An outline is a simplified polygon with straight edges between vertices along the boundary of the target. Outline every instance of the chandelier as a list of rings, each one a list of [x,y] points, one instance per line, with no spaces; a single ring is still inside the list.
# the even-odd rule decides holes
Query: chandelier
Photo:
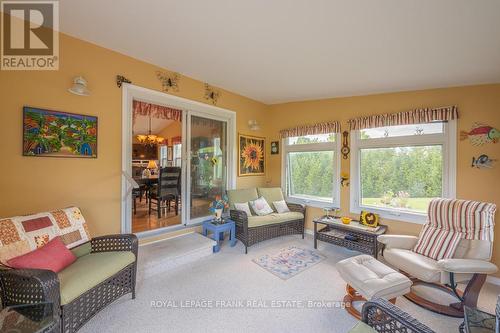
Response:
[[[145,134],[138,134],[136,137],[139,142],[139,143],[147,145],[153,145],[162,144],[165,140],[165,138],[156,135],[151,133],[151,113],[149,113],[149,130],[147,135]]]

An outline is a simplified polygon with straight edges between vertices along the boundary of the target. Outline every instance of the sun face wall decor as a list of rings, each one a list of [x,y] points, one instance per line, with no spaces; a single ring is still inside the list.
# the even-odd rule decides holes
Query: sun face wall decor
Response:
[[[265,138],[259,137],[250,136],[239,134],[238,139],[238,151],[239,161],[238,172],[238,176],[248,176],[265,175]]]

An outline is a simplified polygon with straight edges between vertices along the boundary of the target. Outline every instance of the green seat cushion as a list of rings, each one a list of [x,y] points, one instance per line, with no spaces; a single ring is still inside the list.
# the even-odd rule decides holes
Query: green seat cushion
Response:
[[[262,216],[252,216],[248,217],[248,224],[249,228],[278,223],[286,222],[294,220],[303,219],[304,215],[299,212],[287,212],[285,213],[274,213]]]
[[[136,260],[135,255],[131,252],[122,251],[124,252],[110,252],[92,253],[79,257],[75,262],[58,273],[60,284],[61,305],[68,304],[76,298],[118,272]]]
[[[377,331],[363,322],[360,321],[356,323],[356,324],[350,331],[349,329],[349,333],[377,333]]]
[[[279,201],[285,200],[284,199],[281,188],[277,187],[274,187],[270,188],[258,188],[258,195],[264,197],[264,198],[272,209],[276,212],[276,210],[272,202]]]
[[[87,242],[85,243],[73,248],[69,250],[78,258],[91,253],[91,242]]]
[[[248,189],[244,189],[228,190],[227,192],[230,208],[230,209],[234,209],[234,203],[243,203],[251,201],[258,199],[258,196],[256,188],[250,188]]]

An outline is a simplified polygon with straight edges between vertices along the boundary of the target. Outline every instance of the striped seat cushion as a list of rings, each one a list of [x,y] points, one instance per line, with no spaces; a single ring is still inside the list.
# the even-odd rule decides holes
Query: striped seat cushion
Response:
[[[430,202],[428,210],[428,219],[421,232],[417,243],[413,251],[436,260],[452,258],[461,239],[476,240],[493,241],[493,237],[494,217],[496,209],[495,204],[467,200],[451,199],[435,199]]]
[[[413,251],[420,254],[431,258],[437,260],[452,258],[459,243],[462,237],[460,233],[449,231],[442,229],[433,227],[428,224],[425,224],[420,234],[419,239]]]

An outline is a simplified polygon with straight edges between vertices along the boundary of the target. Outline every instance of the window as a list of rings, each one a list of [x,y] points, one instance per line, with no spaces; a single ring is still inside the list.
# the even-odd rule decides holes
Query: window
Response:
[[[354,213],[358,213],[362,210],[368,210],[379,214],[383,217],[413,222],[424,223],[428,205],[431,199],[437,197],[454,197],[455,193],[456,143],[456,121],[433,123],[372,128],[351,132],[351,209]]]
[[[335,133],[285,138],[283,141],[283,161],[282,180],[283,188],[288,200],[292,202],[305,203],[312,206],[324,207],[329,206],[339,207],[339,189],[338,182],[339,176],[340,162],[338,158],[338,147],[339,141]]]
[[[182,147],[181,143],[179,143],[173,145],[173,158],[174,166],[179,167],[181,167],[182,159]]]
[[[165,167],[168,165],[167,162],[167,147],[166,145],[162,145],[161,147],[160,145],[160,167]]]

